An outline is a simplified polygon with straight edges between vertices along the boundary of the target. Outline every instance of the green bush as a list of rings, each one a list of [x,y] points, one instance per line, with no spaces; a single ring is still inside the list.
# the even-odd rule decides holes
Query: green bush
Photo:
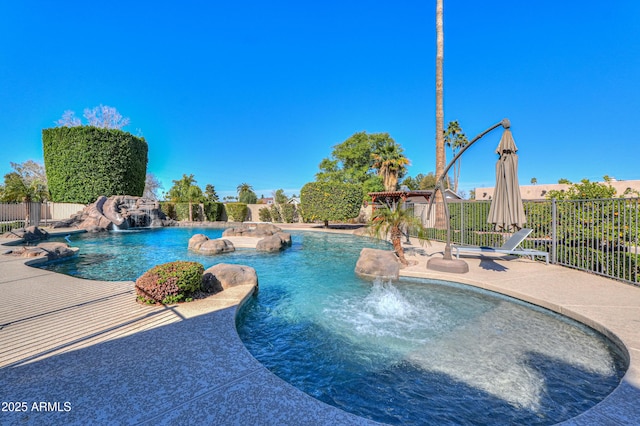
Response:
[[[204,211],[205,217],[207,221],[220,221],[222,217],[224,210],[224,204],[219,202],[204,201]]]
[[[189,301],[189,297],[195,292],[200,290],[204,271],[203,265],[196,262],[176,261],[155,266],[137,279],[135,284],[137,299],[142,302],[150,304],[169,304],[181,301]]]
[[[282,222],[282,220],[279,209],[278,208],[276,205],[272,205],[270,208],[271,217],[273,222],[276,223]]]
[[[285,223],[293,223],[295,218],[295,206],[292,204],[282,204],[280,206],[282,217],[282,221]]]
[[[242,222],[246,218],[248,213],[248,209],[247,204],[243,203],[226,203],[225,207],[227,214],[228,221]]]
[[[51,201],[88,204],[93,202],[100,196],[125,195],[142,196],[145,186],[148,146],[146,141],[121,130],[99,128],[90,126],[48,128],[42,131],[44,159],[48,184],[51,196]]]
[[[259,209],[259,220],[262,222],[272,222],[272,218],[269,207],[264,207]]]
[[[301,210],[306,221],[311,221],[322,220],[328,227],[328,221],[341,221],[357,217],[359,214],[363,199],[363,194],[362,187],[359,185],[340,183],[311,182],[304,185],[301,191]]]

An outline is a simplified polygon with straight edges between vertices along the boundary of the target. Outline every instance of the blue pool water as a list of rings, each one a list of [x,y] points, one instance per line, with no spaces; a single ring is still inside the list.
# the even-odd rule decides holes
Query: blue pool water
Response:
[[[595,331],[558,315],[501,296],[460,285],[426,280],[403,280],[397,283],[371,282],[358,278],[353,272],[361,247],[389,247],[384,243],[354,236],[307,232],[293,233],[293,246],[280,254],[259,253],[248,249],[208,258],[187,251],[187,241],[194,233],[203,233],[214,239],[222,234],[220,230],[172,228],[149,231],[72,236],[70,242],[81,250],[77,259],[45,265],[47,269],[82,277],[109,280],[133,280],[156,264],[174,260],[196,260],[208,267],[218,262],[247,264],[257,269],[260,285],[259,293],[242,308],[237,319],[237,331],[250,352],[272,372],[315,398],[361,416],[392,424],[553,424],[572,417],[595,405],[616,387],[625,371],[625,361],[615,347]]]

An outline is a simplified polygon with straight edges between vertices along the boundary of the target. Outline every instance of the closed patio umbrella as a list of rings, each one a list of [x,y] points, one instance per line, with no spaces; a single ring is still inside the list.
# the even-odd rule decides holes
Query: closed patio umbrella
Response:
[[[520,192],[517,173],[518,163],[517,149],[511,131],[506,126],[496,151],[500,157],[496,165],[496,183],[488,217],[488,223],[494,224],[497,231],[502,231],[509,232],[518,230],[522,228],[526,222],[525,214]]]

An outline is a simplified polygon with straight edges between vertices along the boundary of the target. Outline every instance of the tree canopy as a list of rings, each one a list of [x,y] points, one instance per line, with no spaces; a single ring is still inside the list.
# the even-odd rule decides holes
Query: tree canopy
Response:
[[[397,186],[397,181],[406,174],[406,166],[410,161],[404,156],[402,147],[393,140],[388,133],[378,133],[368,134],[364,131],[354,134],[342,143],[334,146],[330,157],[322,160],[319,166],[320,171],[316,175],[316,181],[321,182],[330,182],[356,184],[361,186],[364,193],[385,190],[385,181],[389,188]]]
[[[83,114],[87,121],[87,125],[100,128],[111,129],[121,129],[130,123],[130,119],[124,117],[113,107],[100,104],[100,105],[91,109],[85,107],[84,114]],[[77,118],[74,111],[66,110],[61,118],[55,122],[60,127],[74,127],[83,125],[81,119]]]
[[[159,199],[158,191],[163,188],[162,184],[153,173],[147,173],[145,180],[145,185],[143,193],[143,197],[148,199],[155,200]]]
[[[17,163],[9,162],[14,171],[6,174],[4,177],[4,184],[0,186],[0,200],[6,202],[27,202],[34,201],[39,202],[49,198],[49,194],[45,170],[43,165],[31,160],[21,163]]]
[[[175,203],[188,202],[190,203],[203,201],[204,197],[201,188],[196,185],[196,181],[193,174],[188,175],[184,174],[180,180],[174,180],[172,181],[174,185],[169,189],[168,196],[170,201]]]
[[[565,191],[551,190],[546,195],[546,199],[568,199],[572,200],[587,199],[606,199],[613,198],[617,191],[609,184],[595,182],[591,182],[587,179],[583,179],[580,183],[573,184]]]
[[[253,190],[252,186],[247,183],[243,183],[238,185],[237,189],[238,195],[238,202],[246,204],[257,204],[257,196]]]

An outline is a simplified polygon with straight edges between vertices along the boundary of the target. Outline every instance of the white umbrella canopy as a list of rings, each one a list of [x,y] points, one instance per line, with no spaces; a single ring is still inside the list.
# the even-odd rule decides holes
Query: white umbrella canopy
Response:
[[[526,222],[525,214],[520,192],[517,173],[518,163],[517,148],[511,132],[509,128],[505,128],[499,144],[496,151],[500,157],[496,164],[496,183],[488,217],[488,223],[494,224],[496,231],[511,232],[516,231],[522,228]]]

